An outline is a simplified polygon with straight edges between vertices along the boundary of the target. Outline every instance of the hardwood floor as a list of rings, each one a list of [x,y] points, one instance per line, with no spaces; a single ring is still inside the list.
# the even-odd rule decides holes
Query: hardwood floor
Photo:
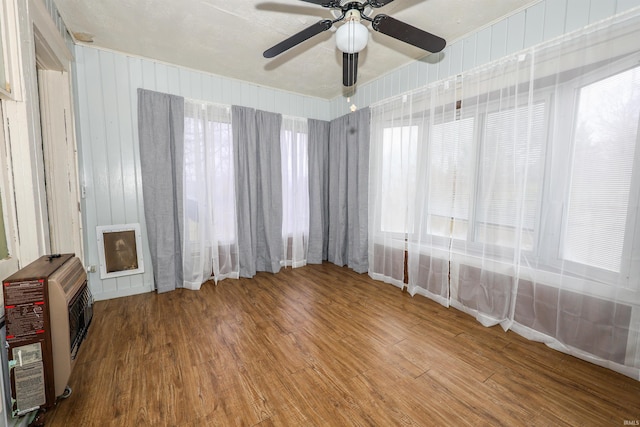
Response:
[[[640,382],[553,350],[496,327],[486,328],[458,310],[445,308],[421,296],[411,297],[397,288],[330,264],[285,270],[278,274],[259,273],[254,279],[224,280],[216,286],[207,282],[199,292],[180,290],[165,294],[147,294],[95,303],[93,323],[70,378],[73,394],[45,415],[46,426],[314,426],[553,425],[622,425],[640,420]]]

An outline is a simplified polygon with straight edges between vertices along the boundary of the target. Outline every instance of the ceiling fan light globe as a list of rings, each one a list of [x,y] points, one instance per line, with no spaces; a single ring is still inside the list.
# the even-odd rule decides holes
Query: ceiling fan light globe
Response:
[[[353,54],[362,51],[366,46],[368,41],[369,33],[368,29],[365,26],[358,22],[352,20],[346,22],[337,29],[336,34],[336,45],[339,50],[345,53]]]

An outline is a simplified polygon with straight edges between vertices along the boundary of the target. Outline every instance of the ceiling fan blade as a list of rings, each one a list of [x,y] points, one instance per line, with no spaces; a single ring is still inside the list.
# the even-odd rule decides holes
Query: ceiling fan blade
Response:
[[[369,3],[369,5],[373,8],[377,8],[385,6],[385,5],[390,3],[395,0],[370,0]]]
[[[352,86],[356,83],[357,79],[358,56],[357,52],[352,54],[343,52],[343,85],[346,87]]]
[[[264,52],[263,55],[266,58],[272,58],[316,35],[331,28],[332,24],[332,20],[326,19],[318,22],[296,34],[277,44]]]
[[[412,26],[389,16],[383,14],[379,14],[373,19],[372,28],[377,31],[407,43],[433,53],[440,52],[446,45],[446,41],[442,38]]]
[[[338,0],[300,0],[303,1],[319,5],[323,7],[332,8],[340,8],[340,1]]]

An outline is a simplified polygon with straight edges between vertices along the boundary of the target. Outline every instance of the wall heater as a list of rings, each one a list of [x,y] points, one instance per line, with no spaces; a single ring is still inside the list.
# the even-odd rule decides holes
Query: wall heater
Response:
[[[87,276],[80,260],[72,254],[43,256],[4,280],[3,292],[5,305],[6,339],[10,377],[10,408],[14,417],[42,408],[47,409],[54,405],[58,397],[67,397],[71,390],[67,385],[79,348],[85,337],[93,315],[93,299],[87,284]]]

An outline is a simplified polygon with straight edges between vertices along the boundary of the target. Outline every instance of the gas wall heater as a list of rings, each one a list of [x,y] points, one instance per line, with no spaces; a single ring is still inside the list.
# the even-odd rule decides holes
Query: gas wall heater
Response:
[[[59,397],[67,397],[72,391],[67,385],[79,348],[85,337],[93,315],[93,299],[87,284],[86,273],[79,259],[72,254],[43,256],[4,280],[3,287],[5,309],[6,333],[11,387],[10,394],[11,398],[10,407],[14,417],[42,408],[51,408]]]

